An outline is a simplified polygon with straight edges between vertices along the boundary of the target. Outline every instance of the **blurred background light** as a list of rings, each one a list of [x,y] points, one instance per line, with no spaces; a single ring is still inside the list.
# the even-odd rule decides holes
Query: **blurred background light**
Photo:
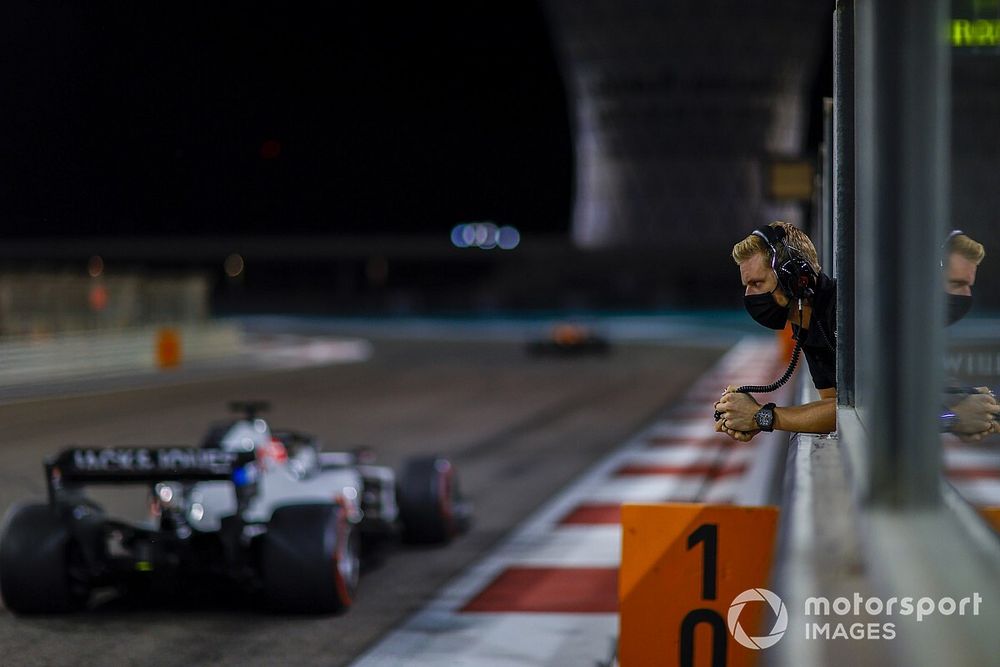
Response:
[[[460,248],[465,248],[469,246],[465,239],[465,233],[468,225],[460,224],[453,227],[451,234],[451,241],[454,246]]]
[[[88,304],[92,312],[99,312],[103,311],[107,308],[109,297],[107,288],[102,282],[95,282],[92,286],[88,293]]]
[[[454,246],[460,248],[474,247],[485,250],[493,249],[499,247],[506,250],[515,248],[520,243],[520,234],[518,230],[511,226],[498,227],[494,222],[474,222],[456,225],[451,232],[451,241]]]
[[[504,250],[512,250],[518,246],[520,242],[520,232],[514,226],[503,226],[499,228],[497,235],[497,245]]]
[[[477,223],[473,225],[475,245],[481,247],[488,242],[489,235],[489,230],[487,226],[483,224]]]
[[[242,274],[245,267],[244,261],[241,255],[233,253],[226,258],[224,262],[224,270],[227,276],[234,278]]]
[[[481,238],[483,239],[478,243],[478,247],[487,250],[496,247],[497,243],[497,234],[498,230],[496,225],[492,223],[482,223],[477,231],[477,241]]]
[[[270,139],[263,142],[260,149],[260,155],[262,159],[270,160],[275,159],[280,155],[282,147],[280,141],[274,139]]]
[[[472,247],[476,242],[476,230],[474,225],[468,224],[463,226],[462,235],[463,247]]]

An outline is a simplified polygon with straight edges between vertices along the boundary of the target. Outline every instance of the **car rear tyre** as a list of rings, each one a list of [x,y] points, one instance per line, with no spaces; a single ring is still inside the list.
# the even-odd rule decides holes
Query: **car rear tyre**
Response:
[[[262,571],[265,597],[272,608],[282,611],[309,613],[336,613],[345,611],[352,603],[356,592],[360,567],[359,536],[344,507],[339,504],[316,504],[280,507],[274,511],[263,540],[262,559]]]
[[[409,460],[404,467],[397,484],[397,498],[403,530],[403,540],[412,543],[447,543],[467,528],[468,516],[466,505],[461,499],[456,471],[449,461],[440,457],[422,457]]]
[[[70,535],[67,524],[50,506],[43,504],[26,504],[13,507],[5,518],[3,534],[0,538],[0,593],[7,608],[18,614],[63,613],[83,608],[89,595],[86,585],[71,576],[71,564],[78,561],[78,550]]]

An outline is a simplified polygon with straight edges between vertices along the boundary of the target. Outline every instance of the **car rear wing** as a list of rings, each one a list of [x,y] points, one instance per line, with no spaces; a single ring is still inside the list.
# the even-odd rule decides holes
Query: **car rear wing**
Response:
[[[45,461],[47,482],[52,491],[65,487],[94,483],[153,483],[161,481],[189,481],[236,480],[247,464],[253,462],[255,457],[253,452],[231,452],[216,448],[204,448],[183,446],[147,447],[70,447]]]

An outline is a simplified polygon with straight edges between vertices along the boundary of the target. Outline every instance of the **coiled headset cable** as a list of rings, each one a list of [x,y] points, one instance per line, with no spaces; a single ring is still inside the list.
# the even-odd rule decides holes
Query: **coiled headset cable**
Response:
[[[795,344],[788,367],[782,376],[774,382],[768,385],[745,385],[738,387],[735,391],[741,393],[753,394],[756,393],[769,393],[774,391],[786,384],[794,372],[798,361],[802,346],[802,327],[800,327],[794,338]],[[798,308],[800,317],[798,321],[802,322],[802,302],[800,298],[798,304]],[[722,418],[722,415],[717,409],[714,413],[714,420],[717,421]],[[831,345],[821,324],[820,329],[828,345]]]
[[[835,344],[831,342],[831,340],[826,331],[825,326],[820,319],[815,319],[815,321],[823,339],[830,350],[836,353],[836,348]]]
[[[737,388],[736,391],[743,393],[769,393],[774,391],[786,384],[793,374],[796,367],[801,349],[801,341],[796,338],[790,362],[784,374],[776,381],[768,385],[745,385]]]

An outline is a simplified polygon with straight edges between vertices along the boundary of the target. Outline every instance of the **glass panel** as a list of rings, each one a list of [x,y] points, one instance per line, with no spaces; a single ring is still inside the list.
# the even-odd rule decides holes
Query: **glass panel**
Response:
[[[949,319],[962,318],[947,328],[946,387],[942,397],[942,420],[945,475],[960,494],[975,506],[989,515],[987,508],[1000,508],[1000,431],[994,412],[1000,410],[993,395],[1000,389],[1000,217],[1000,122],[1000,2],[996,0],[953,0],[951,17],[952,69],[951,228],[966,232],[953,235],[946,243],[943,264],[944,279],[950,307]],[[995,509],[994,526],[1000,525],[1000,509]]]

